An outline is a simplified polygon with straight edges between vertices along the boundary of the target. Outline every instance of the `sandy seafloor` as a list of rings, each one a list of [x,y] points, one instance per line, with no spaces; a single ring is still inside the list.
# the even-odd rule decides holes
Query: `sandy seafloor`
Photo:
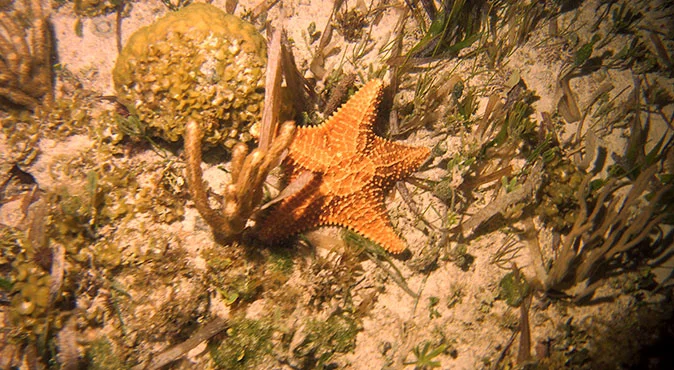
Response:
[[[272,326],[271,349],[261,354],[243,346],[234,363],[244,368],[280,369],[317,368],[316,354],[327,354],[325,368],[362,369],[442,368],[447,369],[535,368],[636,368],[640,363],[663,369],[668,360],[652,347],[672,334],[672,285],[668,278],[674,262],[659,259],[659,265],[608,276],[589,302],[578,304],[562,296],[533,291],[528,313],[531,358],[518,362],[520,309],[507,303],[499,283],[515,263],[530,282],[536,280],[536,263],[519,231],[524,229],[522,218],[497,219],[465,241],[454,231],[443,240],[441,229],[448,229],[448,214],[465,221],[496,198],[502,183],[500,176],[465,193],[462,168],[448,171],[446,162],[470,151],[472,128],[458,125],[451,135],[439,135],[443,123],[433,122],[398,140],[410,145],[446,149],[415,177],[436,182],[449,177],[458,197],[453,208],[423,188],[405,185],[430,226],[418,220],[397,190],[387,198],[387,208],[397,231],[406,239],[410,256],[376,264],[365,253],[356,256],[342,240],[338,229],[325,228],[278,249],[264,246],[221,245],[216,242],[185,191],[181,145],[160,143],[171,150],[159,151],[138,140],[121,140],[108,158],[112,167],[133,169],[133,186],[126,203],[133,203],[143,196],[169,198],[106,225],[97,239],[82,247],[90,251],[89,265],[66,257],[66,288],[72,292],[67,306],[59,306],[61,320],[78,341],[70,342],[52,328],[52,359],[98,368],[146,363],[168,348],[183,341],[216,316],[235,322],[243,317]],[[556,110],[562,92],[557,81],[561,69],[573,62],[575,50],[590,40],[599,2],[586,0],[578,8],[554,16],[563,36],[550,37],[549,19],[545,19],[494,68],[483,54],[463,50],[459,55],[423,65],[440,80],[456,75],[464,82],[464,93],[474,92],[478,108],[471,121],[479,122],[492,95],[504,100],[517,75],[537,97],[530,120],[542,126],[544,112],[563,122]],[[68,101],[80,90],[90,97],[115,95],[111,74],[117,55],[114,14],[81,18],[81,35],[76,34],[77,18],[71,2],[50,11],[59,64],[69,75],[56,75],[56,101]],[[20,166],[45,194],[81,191],[94,164],[83,164],[81,169],[69,171],[56,164],[84,162],[101,148],[93,129],[77,129],[57,134],[59,122],[51,122],[49,130],[32,143],[39,148],[33,162]],[[346,72],[356,72],[358,86],[376,70],[387,68],[387,51],[407,1],[382,1],[375,4],[385,8],[376,19],[368,17],[361,39],[349,43],[335,30],[324,65],[327,74],[342,66]],[[300,72],[314,79],[309,67],[318,43],[308,41],[308,27],[323,31],[333,9],[332,1],[280,1],[269,9],[266,21],[286,28]],[[672,97],[672,66],[640,75],[631,68],[602,68],[571,80],[571,88],[583,112],[597,109],[592,97],[603,84],[614,85],[608,96],[616,110],[627,101],[636,77],[661,85]],[[624,155],[631,126],[618,123],[610,132],[602,129],[602,120],[589,113],[582,130],[594,130],[609,159]],[[350,318],[358,333],[343,346],[334,338],[324,338],[320,347],[306,338],[314,322],[327,322],[333,316]],[[161,1],[135,1],[121,24],[122,43],[137,29],[169,12]],[[0,205],[0,224],[26,230],[21,210],[29,186],[10,182]],[[194,369],[218,368],[204,342],[167,368]],[[215,193],[220,193],[228,178],[215,154],[205,156],[205,178]],[[639,33],[662,26],[661,14],[672,14],[672,8],[655,13],[659,2],[641,2],[633,6],[646,16]],[[33,340],[14,342],[7,336],[2,350],[30,369]],[[425,76],[423,68],[407,73],[393,102],[401,107],[413,97],[415,82]],[[673,132],[659,115],[651,114],[646,151]],[[93,128],[115,107],[107,102],[93,99],[83,104]],[[2,171],[15,164],[9,123],[4,123],[0,143]],[[546,262],[554,260],[551,229],[534,216],[534,223]],[[97,261],[96,250],[103,239],[118,250],[121,259],[110,268]],[[408,50],[424,35],[408,12],[402,50]],[[103,363],[90,349],[103,339],[120,362]],[[284,277],[273,276],[268,266],[277,254],[292,262]],[[493,257],[511,241],[517,254],[499,267]],[[176,177],[174,192],[157,190],[168,168]],[[562,143],[571,140],[579,125],[568,122],[558,130]],[[417,354],[426,344],[438,352],[424,368]],[[631,37],[621,34],[602,49],[616,53]],[[448,121],[457,110],[447,98],[434,110],[451,112],[437,117]],[[670,57],[674,56],[672,30],[662,29],[663,42]],[[355,63],[351,57],[361,41],[366,39],[367,53]],[[519,170],[525,162],[518,148],[507,163]],[[255,287],[232,298],[232,287],[242,281]],[[12,327],[9,302],[0,309],[6,329]],[[240,15],[257,6],[256,2],[240,1],[235,14]],[[368,2],[344,1],[344,9],[368,9]],[[392,264],[417,299],[395,282]],[[214,258],[221,253],[226,261],[217,266],[228,270],[214,275]],[[661,108],[665,116],[672,117],[672,99]],[[213,341],[224,340],[237,334],[228,330]],[[672,172],[671,156],[659,173]],[[651,43],[645,47],[663,67]],[[422,259],[430,254],[438,260],[425,265]],[[313,353],[302,353],[302,345],[315,349]],[[17,292],[4,292],[7,302]],[[64,360],[67,343],[72,358]],[[211,2],[224,10],[224,1]],[[173,218],[171,206],[181,208]],[[319,77],[317,91],[325,85]],[[390,71],[382,76],[389,83]]]

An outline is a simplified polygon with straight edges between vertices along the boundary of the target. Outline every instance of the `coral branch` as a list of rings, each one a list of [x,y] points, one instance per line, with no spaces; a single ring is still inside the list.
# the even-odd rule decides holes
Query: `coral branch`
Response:
[[[284,152],[293,141],[296,131],[295,122],[289,121],[284,123],[279,130],[279,134],[272,142],[269,150],[256,149],[252,153],[248,154],[247,148],[242,144],[235,147],[232,154],[232,181],[225,187],[223,203],[220,210],[214,210],[210,206],[201,168],[201,140],[204,132],[200,124],[194,121],[189,121],[186,126],[185,137],[185,152],[187,159],[187,177],[190,194],[195,203],[196,208],[212,229],[215,234],[223,238],[228,239],[241,233],[245,227],[247,221],[259,207],[262,199],[262,192],[263,184],[269,173],[279,162]]]
[[[186,172],[189,191],[197,209],[214,231],[223,232],[227,234],[232,233],[227,228],[227,224],[222,216],[210,207],[207,194],[206,187],[204,186],[203,175],[201,168],[202,155],[201,146],[201,140],[203,136],[203,131],[198,123],[194,121],[189,121],[186,126],[185,141],[185,152],[187,160]]]

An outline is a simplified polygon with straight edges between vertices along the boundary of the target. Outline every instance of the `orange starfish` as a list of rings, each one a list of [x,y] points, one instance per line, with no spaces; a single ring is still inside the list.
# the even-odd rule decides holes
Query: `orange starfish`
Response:
[[[388,217],[384,202],[385,195],[396,182],[412,175],[429,155],[429,148],[417,148],[394,143],[375,135],[372,128],[383,89],[383,81],[371,80],[328,120],[319,126],[299,128],[284,163],[292,181],[305,171],[309,171],[314,175],[307,185],[278,204],[260,226],[260,238],[267,241],[283,239],[300,232],[326,225],[335,225],[349,228],[377,243],[391,253],[400,253],[406,248],[405,244],[395,232]]]

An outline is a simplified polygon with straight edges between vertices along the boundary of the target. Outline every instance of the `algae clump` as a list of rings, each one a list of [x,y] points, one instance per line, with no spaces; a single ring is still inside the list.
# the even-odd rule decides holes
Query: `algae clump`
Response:
[[[146,125],[148,134],[170,141],[176,141],[183,137],[186,123],[190,120],[196,120],[204,126],[204,143],[212,146],[221,145],[229,147],[240,141],[246,142],[252,139],[250,127],[260,119],[264,100],[264,74],[266,62],[266,41],[252,25],[209,4],[197,3],[167,15],[148,26],[141,28],[133,34],[118,57],[113,73],[114,84],[119,100]]]
[[[530,292],[531,289],[528,283],[524,277],[513,272],[508,272],[501,280],[499,284],[500,290],[500,297],[510,306],[515,307],[519,307],[522,302]]]
[[[272,344],[271,340],[273,332],[273,328],[267,322],[256,320],[242,318],[240,319],[234,319],[229,329],[227,329],[227,337],[218,343],[214,341],[209,344],[209,349],[216,369],[238,370],[236,369],[256,369],[262,363],[264,363],[267,356],[272,353]]]

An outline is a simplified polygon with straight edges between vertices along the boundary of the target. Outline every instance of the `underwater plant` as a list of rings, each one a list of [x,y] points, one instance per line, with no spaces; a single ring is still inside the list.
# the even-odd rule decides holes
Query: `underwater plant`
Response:
[[[271,340],[274,329],[268,322],[243,318],[233,319],[229,327],[226,331],[226,337],[219,342],[214,340],[209,343],[209,350],[216,368],[221,369],[235,370],[242,369],[255,369],[268,357],[273,348]]]
[[[309,319],[306,324],[304,337],[297,347],[293,349],[293,354],[297,357],[303,359],[302,367],[307,368],[329,368],[335,365],[331,361],[334,355],[340,353],[346,353],[354,350],[356,343],[356,335],[360,330],[358,322],[348,313],[334,314],[324,320],[316,319]]]
[[[434,359],[447,350],[449,346],[447,344],[443,343],[433,348],[433,343],[429,341],[424,341],[423,344],[416,345],[412,350],[416,360],[402,363],[406,365],[414,365],[414,370],[426,370],[441,367],[441,362]]]
[[[423,37],[408,53],[408,57],[421,58],[425,57],[438,58],[457,55],[460,50],[470,46],[475,42],[479,40],[488,20],[489,5],[487,1],[472,2],[468,7],[465,0],[441,2],[441,9],[438,9],[433,1],[422,1],[423,9],[432,22],[428,26]],[[422,17],[418,13],[416,17]]]
[[[655,177],[658,165],[653,165],[641,172],[633,183],[622,182],[615,178],[609,179],[599,191],[594,205],[588,205],[587,196],[591,189],[591,175],[587,175],[580,186],[576,195],[579,205],[578,214],[572,227],[558,248],[557,255],[546,275],[542,277],[543,289],[547,291],[556,289],[563,290],[578,286],[574,295],[577,300],[591,297],[596,289],[606,281],[602,278],[606,269],[624,268],[627,264],[620,261],[627,255],[643,247],[644,243],[651,246],[655,241],[652,236],[666,215],[663,211],[665,207],[661,200],[671,188],[667,186],[658,186],[655,191],[643,200],[652,182],[659,182]],[[621,197],[616,191],[625,186],[630,186],[627,194]]]

